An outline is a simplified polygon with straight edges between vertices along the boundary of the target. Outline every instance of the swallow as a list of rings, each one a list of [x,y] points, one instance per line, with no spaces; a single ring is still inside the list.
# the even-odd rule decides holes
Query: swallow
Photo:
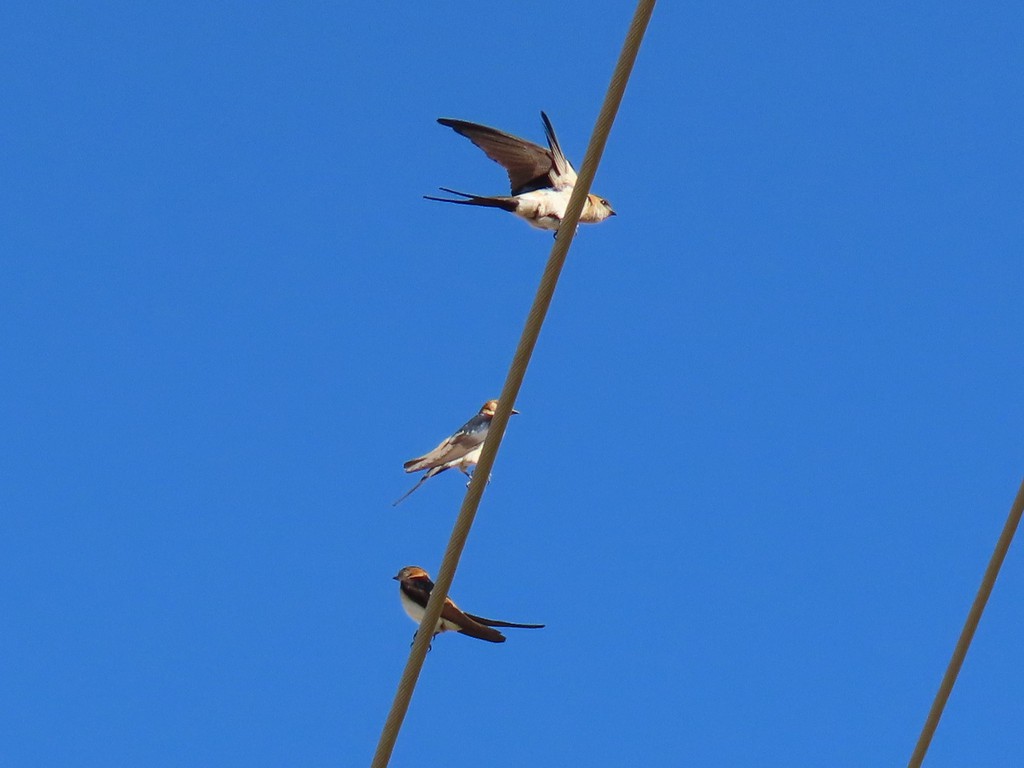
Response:
[[[410,490],[392,504],[396,506],[421,486],[425,481],[438,474],[454,467],[471,477],[469,469],[477,464],[493,417],[498,405],[498,400],[488,400],[477,414],[463,425],[452,435],[440,443],[435,449],[424,455],[405,462],[404,467],[406,473],[428,470]],[[513,408],[511,414],[519,414]]]
[[[439,118],[438,123],[451,128],[474,143],[491,159],[506,168],[511,186],[511,196],[479,196],[441,187],[442,191],[462,199],[424,196],[429,200],[459,204],[499,208],[515,214],[536,228],[558,231],[578,175],[562,151],[549,118],[542,110],[541,115],[549,147],[545,148],[526,140],[484,125],[448,118]],[[594,194],[589,194],[580,217],[580,223],[599,223],[616,214],[607,200]]]
[[[521,624],[489,619],[462,612],[451,599],[446,597],[434,636],[447,631],[455,631],[476,638],[496,643],[506,642],[506,637],[493,627],[534,629],[545,627],[541,624]],[[392,579],[399,581],[399,592],[402,606],[411,619],[419,625],[422,621],[429,596],[434,585],[427,572],[418,566],[405,566]]]

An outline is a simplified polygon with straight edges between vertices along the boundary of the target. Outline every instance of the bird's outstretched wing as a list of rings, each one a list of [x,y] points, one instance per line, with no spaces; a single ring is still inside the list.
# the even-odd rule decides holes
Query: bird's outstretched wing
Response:
[[[553,127],[547,115],[542,110],[541,115],[548,141],[551,148],[551,153],[553,164],[550,174],[551,186],[557,190],[574,186],[577,179],[577,175],[573,167],[563,153],[554,131]]]
[[[509,178],[512,196],[544,188],[560,189],[575,184],[576,174],[562,152],[549,119],[541,112],[550,149],[546,149],[532,142],[488,126],[451,118],[438,118],[440,124],[451,128],[471,141],[491,159],[506,169]]]

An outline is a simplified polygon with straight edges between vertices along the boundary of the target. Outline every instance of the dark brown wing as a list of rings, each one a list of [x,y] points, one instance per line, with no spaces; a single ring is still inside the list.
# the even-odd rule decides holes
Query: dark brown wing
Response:
[[[509,177],[512,195],[552,186],[551,174],[557,172],[551,151],[531,142],[491,127],[455,119],[438,118],[440,124],[451,128],[471,141],[491,159],[505,168]]]
[[[541,111],[541,116],[548,142],[551,149],[552,169],[549,175],[550,185],[556,189],[575,186],[577,175],[571,164],[565,156],[556,137],[552,124],[545,112]]]
[[[471,616],[461,611],[450,599],[446,599],[441,615],[442,619],[458,626],[460,633],[476,638],[496,643],[506,642],[506,638],[501,633],[478,622]]]
[[[476,638],[496,643],[505,642],[506,638],[498,631],[479,623],[459,609],[450,598],[446,598],[441,614],[441,620],[457,627],[459,632]],[[434,585],[430,578],[422,577],[414,579],[407,579],[400,582],[400,590],[414,603],[425,609]]]

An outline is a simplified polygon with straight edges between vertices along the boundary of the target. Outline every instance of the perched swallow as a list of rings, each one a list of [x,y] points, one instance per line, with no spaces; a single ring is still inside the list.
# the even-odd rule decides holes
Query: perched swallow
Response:
[[[442,472],[454,467],[471,477],[467,470],[478,463],[479,457],[493,417],[498,405],[498,400],[488,400],[476,415],[430,452],[420,457],[405,462],[404,467],[406,473],[428,470],[409,491],[392,504],[396,506],[415,491],[425,481]],[[519,414],[513,408],[512,414]]]
[[[549,118],[542,110],[541,114],[549,149],[493,128],[465,121],[439,117],[440,124],[451,128],[471,141],[489,157],[507,170],[511,188],[511,196],[479,196],[441,187],[442,191],[464,199],[454,199],[424,196],[430,200],[460,204],[500,208],[513,213],[537,228],[557,231],[567,208],[570,196],[578,176],[562,151]],[[579,220],[582,223],[598,223],[616,214],[608,201],[594,194],[589,194]]]
[[[506,637],[492,627],[515,628],[544,628],[542,624],[520,624],[489,619],[466,613],[460,610],[451,599],[446,597],[434,636],[447,631],[455,631],[473,637],[495,643],[505,642]],[[428,599],[434,584],[425,570],[416,566],[405,566],[393,578],[400,582],[400,597],[403,608],[413,621],[420,625],[423,618]]]

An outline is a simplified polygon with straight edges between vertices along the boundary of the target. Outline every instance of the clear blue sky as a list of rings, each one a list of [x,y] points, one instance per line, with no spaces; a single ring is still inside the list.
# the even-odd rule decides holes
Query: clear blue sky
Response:
[[[413,636],[390,576],[409,563],[436,573],[465,486],[454,472],[433,479],[397,510],[389,504],[410,485],[401,462],[431,448],[499,391],[552,239],[505,214],[423,201],[439,185],[486,193],[505,189],[503,171],[434,118],[469,118],[542,141],[539,110],[549,113],[568,154],[579,164],[633,8],[526,0],[502,4],[6,3],[0,13],[0,761],[2,766],[358,766],[368,764]],[[579,232],[452,592],[473,613],[549,625],[497,646],[450,634],[435,640],[392,765],[584,766],[884,766],[905,764],[1022,475],[1024,220],[1021,7],[961,1],[940,3],[662,3],[656,12],[594,186],[620,215]],[[933,746],[927,766],[1022,766],[1024,560],[1013,548]]]

